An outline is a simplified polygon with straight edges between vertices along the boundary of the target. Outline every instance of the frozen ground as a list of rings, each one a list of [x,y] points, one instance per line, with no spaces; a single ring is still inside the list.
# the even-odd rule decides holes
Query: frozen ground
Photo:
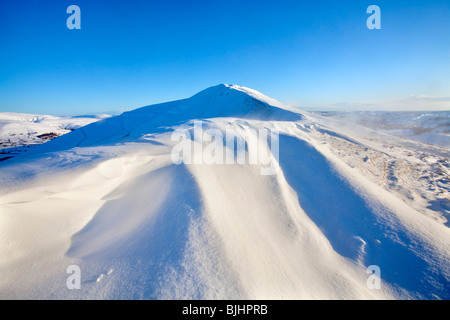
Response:
[[[317,129],[313,135],[328,147],[331,152],[343,160],[349,166],[357,169],[364,175],[385,189],[394,193],[413,207],[421,212],[450,226],[448,221],[450,216],[450,162],[450,112],[353,112],[349,113],[325,113],[313,119],[322,124],[321,128]],[[327,132],[327,128],[333,130],[333,132]],[[341,132],[341,136],[336,136],[337,132]]]
[[[236,86],[220,85],[205,90],[188,99],[145,107],[87,125],[0,163],[0,297],[24,299],[376,299],[450,299],[450,234],[448,226],[449,173],[448,146],[441,144],[432,145],[353,123],[323,114],[302,112],[285,106],[253,90]],[[265,129],[279,132],[279,156],[270,155],[276,170],[274,175],[261,175],[262,164],[174,164],[170,155],[178,142],[170,138],[175,129],[194,130],[195,120],[203,120],[204,127],[220,134],[232,129],[247,139],[245,155],[249,157],[251,130]],[[66,271],[70,265],[80,266],[82,288],[70,290],[65,283],[70,275]],[[369,265],[377,265],[381,271],[381,289],[367,287]],[[193,147],[193,156],[202,159],[204,149]]]

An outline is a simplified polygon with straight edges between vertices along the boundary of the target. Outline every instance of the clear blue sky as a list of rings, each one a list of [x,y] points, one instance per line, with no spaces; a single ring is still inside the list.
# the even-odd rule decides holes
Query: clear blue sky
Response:
[[[59,115],[113,112],[119,112],[150,104],[188,97],[207,87],[222,83],[231,83],[253,88],[282,102],[307,108],[376,109],[450,109],[450,0],[444,0],[356,0],[352,1],[214,0],[140,0],[90,0],[52,1],[30,0],[0,0],[0,111],[40,113]],[[66,8],[73,3],[81,8],[81,30],[68,30]],[[381,8],[381,30],[368,30],[366,8],[373,3]]]

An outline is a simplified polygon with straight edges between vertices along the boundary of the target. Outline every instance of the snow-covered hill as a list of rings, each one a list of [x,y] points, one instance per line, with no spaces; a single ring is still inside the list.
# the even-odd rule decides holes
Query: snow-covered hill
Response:
[[[448,150],[441,146],[438,153],[404,144],[401,139],[340,125],[338,120],[289,108],[251,89],[230,85],[219,85],[205,90],[187,99],[145,107],[87,125],[0,163],[0,298],[99,299],[388,299],[393,298],[450,299],[450,233],[447,225],[449,189]],[[243,153],[246,162],[211,163],[206,160],[223,150],[227,155],[226,132],[234,132],[237,140],[245,139],[245,147],[232,156],[239,159],[239,152]],[[269,174],[261,174],[268,163],[250,161],[253,148],[267,143],[267,136],[254,136],[259,132],[277,133],[270,141],[272,147],[266,156],[275,169]],[[185,133],[192,147],[190,156],[196,161],[174,164],[173,155],[181,141],[173,133]],[[80,267],[80,289],[71,289],[67,283],[72,265]],[[380,272],[381,284],[379,288],[367,284],[373,279],[369,266],[376,266]],[[204,136],[198,137],[196,129],[200,122]]]
[[[2,112],[0,115],[0,160],[28,150],[27,147],[43,143],[65,134],[81,127],[108,117],[108,115],[87,116],[65,117],[58,117],[47,115]]]

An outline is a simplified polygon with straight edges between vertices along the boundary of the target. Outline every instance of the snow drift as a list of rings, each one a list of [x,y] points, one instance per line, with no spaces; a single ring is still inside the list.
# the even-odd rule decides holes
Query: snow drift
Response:
[[[381,151],[377,142],[339,132],[339,128],[319,123],[322,119],[285,106],[251,89],[228,85],[220,85],[205,90],[187,99],[145,107],[90,124],[37,147],[31,151],[0,164],[1,193],[0,200],[0,298],[38,299],[393,299],[397,298],[450,299],[450,235],[443,212],[429,209],[424,198],[407,198],[400,188],[378,183],[377,174],[371,175],[351,162]],[[266,129],[279,131],[279,153],[276,175],[261,175],[259,164],[173,164],[170,155],[176,143],[170,136],[179,127],[191,131],[194,121],[202,121],[208,128],[223,132],[232,129],[243,134],[250,129]],[[80,266],[81,289],[69,289],[67,267]],[[370,265],[379,266],[381,282],[379,289],[368,286]],[[360,150],[350,157],[345,153],[349,144]]]

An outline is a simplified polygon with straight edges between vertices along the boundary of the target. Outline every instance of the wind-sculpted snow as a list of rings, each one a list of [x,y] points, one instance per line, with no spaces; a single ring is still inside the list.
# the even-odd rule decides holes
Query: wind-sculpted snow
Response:
[[[405,228],[396,216],[378,200],[369,198],[354,186],[340,176],[324,156],[305,141],[289,136],[281,136],[280,141],[280,148],[285,151],[280,155],[280,165],[290,186],[296,191],[302,207],[322,231],[337,253],[352,260],[357,261],[364,265],[378,265],[383,271],[383,279],[387,282],[409,291],[428,292],[434,292],[435,282],[447,283],[446,278],[447,274],[441,275],[436,274],[433,278],[424,278],[417,275],[427,273],[427,269],[434,264],[427,260],[431,257],[424,256],[422,251],[427,245],[422,239]],[[446,287],[440,293],[448,296],[450,288]],[[298,160],[299,153],[303,159]],[[433,298],[430,294],[425,298]]]
[[[400,177],[406,182],[407,174],[399,175],[399,160],[412,162],[415,154],[402,159],[409,151],[400,145],[392,152],[387,141],[369,140],[359,132],[341,131],[327,122],[287,107],[251,89],[220,84],[187,99],[142,108],[83,127],[0,164],[0,274],[0,298],[79,299],[393,299],[397,298],[450,299],[450,234],[443,211],[429,209],[429,202],[446,196],[437,179],[425,180],[439,193],[428,192],[423,199],[419,193],[423,186],[411,184],[416,196],[411,200],[401,187],[400,180],[393,184],[385,183]],[[212,148],[198,148],[212,142],[195,136],[195,125],[203,122],[203,133],[216,133],[215,151],[230,148],[224,135],[231,131],[246,142],[234,156],[244,153],[243,162],[173,161],[173,153],[180,141],[173,136],[173,132],[190,132],[190,157],[205,160]],[[265,131],[278,133],[270,141],[277,144],[279,154],[269,153],[274,170],[262,175],[262,162],[250,162],[254,141],[263,146],[267,136],[259,136],[253,141],[248,133]],[[68,266],[79,266],[80,288],[70,288]],[[375,268],[380,269],[379,286],[370,286]],[[377,165],[383,159],[393,164],[391,174],[388,166]]]

